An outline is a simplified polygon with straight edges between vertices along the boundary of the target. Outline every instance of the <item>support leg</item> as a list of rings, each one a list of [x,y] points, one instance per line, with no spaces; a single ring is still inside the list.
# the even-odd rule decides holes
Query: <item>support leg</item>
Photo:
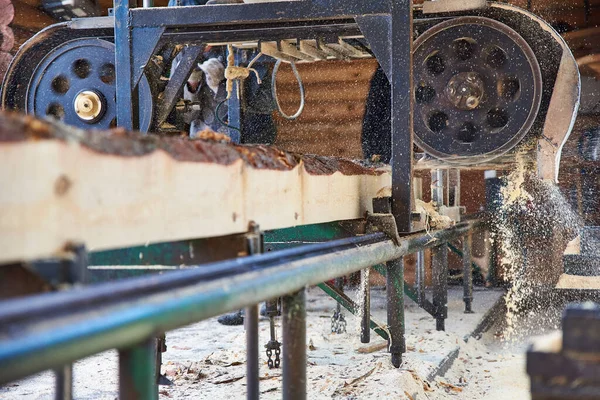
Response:
[[[371,322],[370,317],[370,290],[369,273],[370,269],[367,268],[361,271],[361,283],[360,287],[362,292],[360,295],[362,296],[362,300],[360,305],[361,309],[360,313],[361,317],[361,343],[370,343],[370,326]]]
[[[162,354],[167,351],[166,338],[166,334],[161,335],[156,337],[156,373],[157,383],[164,386],[174,384],[166,376],[161,374],[162,358]]]
[[[447,298],[448,266],[448,257],[447,244],[445,243],[432,248],[432,258],[433,290],[433,303],[435,311],[436,325],[436,330],[441,331],[445,331],[445,320],[447,317]]]
[[[156,380],[156,338],[153,337],[138,345],[131,348],[119,351],[119,393],[120,399],[127,400],[154,400],[158,399],[158,386]]]
[[[417,303],[420,307],[425,303],[426,297],[425,288],[426,284],[425,267],[425,256],[424,251],[420,250],[422,251],[417,252],[416,271],[416,279],[417,299]]]
[[[282,391],[284,400],[303,400],[307,398],[306,393],[306,367],[307,363],[306,354],[306,324],[305,291],[304,289],[294,294],[285,296],[282,299],[283,360],[282,373],[283,387]]]
[[[392,210],[399,232],[411,233],[412,173],[413,151],[412,133],[413,129],[412,60],[413,29],[412,22],[413,13],[411,0],[396,0],[391,2],[391,26],[389,47],[391,47],[391,70],[389,75],[391,82],[391,133],[392,199]]]
[[[387,263],[386,285],[387,289],[387,315],[389,335],[389,352],[391,353],[392,363],[398,369],[402,362],[402,355],[405,351],[405,343],[404,304],[404,260],[401,258]]]
[[[472,233],[470,232],[463,237],[463,283],[464,295],[465,313],[472,313],[473,289],[472,259],[471,255],[472,241]]]
[[[72,364],[68,364],[60,368],[55,370],[55,377],[56,381],[55,388],[55,400],[71,400],[73,397],[73,368]]]
[[[346,332],[346,323],[344,315],[342,312],[340,303],[338,301],[336,304],[336,309],[332,317],[331,324],[331,329],[332,333],[341,334]],[[339,292],[343,294],[344,284],[344,278],[342,277],[340,278],[336,278],[334,282],[335,287],[339,290]]]
[[[117,125],[130,131],[134,129],[134,114],[133,109],[138,105],[134,103],[134,98],[133,91],[134,87],[132,78],[133,74],[132,65],[131,28],[129,25],[129,11],[130,7],[135,7],[135,2],[132,0],[114,0],[114,11],[116,24],[115,25],[115,62],[117,117]]]
[[[246,308],[245,313],[246,345],[247,359],[246,363],[247,395],[247,400],[257,400],[259,397],[259,333],[258,324],[259,320],[258,311],[258,305],[254,305]]]

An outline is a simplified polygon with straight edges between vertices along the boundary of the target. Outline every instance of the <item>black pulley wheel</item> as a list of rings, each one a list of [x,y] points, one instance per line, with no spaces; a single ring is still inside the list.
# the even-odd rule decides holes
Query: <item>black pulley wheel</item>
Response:
[[[116,108],[115,47],[113,43],[95,38],[80,38],[63,43],[51,50],[37,66],[27,88],[25,107],[25,112],[43,118],[52,117],[70,125],[85,129],[93,128],[106,129],[116,126]],[[139,84],[139,95],[140,109],[145,111],[140,116],[140,131],[147,131],[152,121],[152,96],[147,79],[143,76]]]
[[[533,52],[525,40],[516,32],[502,23],[484,17],[459,17],[439,24],[424,32],[415,42],[413,55],[414,65],[414,139],[416,144],[428,153],[447,162],[468,163],[490,160],[515,147],[525,136],[534,123],[540,106],[542,91],[542,80],[540,68]]]

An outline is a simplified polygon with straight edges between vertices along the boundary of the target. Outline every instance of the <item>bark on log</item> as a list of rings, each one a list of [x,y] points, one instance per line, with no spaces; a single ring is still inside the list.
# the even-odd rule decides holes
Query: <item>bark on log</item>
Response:
[[[13,24],[25,28],[38,31],[48,26],[58,22],[57,20],[39,9],[19,0],[12,0],[12,4],[14,7],[14,13]]]
[[[6,25],[10,24],[13,20],[14,16],[14,7],[11,1],[9,0],[4,0],[0,1],[0,25]]]
[[[361,218],[381,189],[391,184],[388,169],[344,159],[294,154],[263,146],[239,146],[207,141],[140,135],[119,130],[86,132],[17,115],[0,114],[0,158],[4,161],[0,173],[0,263],[45,257],[59,253],[68,242],[83,242],[92,250],[115,248],[147,243],[216,236],[245,232],[251,220],[266,230],[300,225]]]
[[[14,36],[13,32],[11,28],[7,26],[0,26],[0,51],[6,52],[10,52],[13,48],[15,43]]]
[[[0,83],[1,83],[11,61],[13,56],[9,53],[0,51]]]

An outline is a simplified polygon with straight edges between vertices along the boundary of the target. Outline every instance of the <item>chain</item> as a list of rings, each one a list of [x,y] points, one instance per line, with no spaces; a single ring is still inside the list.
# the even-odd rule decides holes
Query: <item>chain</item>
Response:
[[[280,367],[280,365],[281,343],[275,340],[271,340],[264,346],[266,347],[267,363],[269,369],[278,368]],[[273,361],[273,349],[275,352],[275,358]]]

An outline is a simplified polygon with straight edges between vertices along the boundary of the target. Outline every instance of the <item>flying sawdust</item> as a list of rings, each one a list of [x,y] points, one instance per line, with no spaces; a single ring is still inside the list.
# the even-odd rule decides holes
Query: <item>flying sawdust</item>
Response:
[[[501,253],[502,278],[510,285],[505,298],[507,311],[506,318],[505,340],[511,340],[515,337],[520,314],[533,304],[535,308],[529,312],[542,312],[543,305],[535,302],[536,296],[541,292],[549,292],[556,284],[563,270],[562,255],[569,241],[573,239],[582,223],[579,217],[571,208],[556,185],[550,182],[540,180],[520,157],[517,161],[517,168],[505,178],[504,185],[501,189],[499,203],[492,219],[492,238],[498,243]]]

